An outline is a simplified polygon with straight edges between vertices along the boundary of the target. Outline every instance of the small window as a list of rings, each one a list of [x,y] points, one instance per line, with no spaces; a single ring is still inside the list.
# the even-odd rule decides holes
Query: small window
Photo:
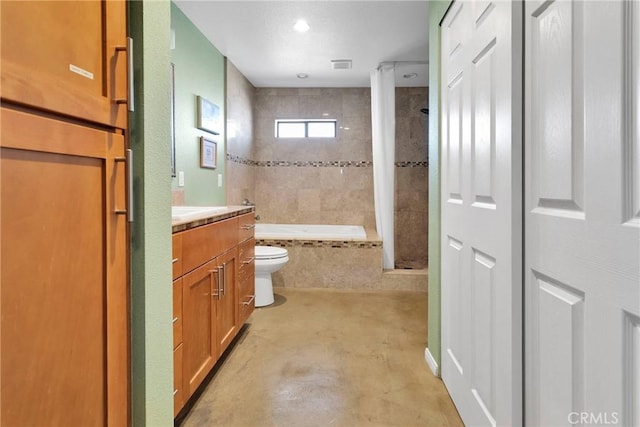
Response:
[[[305,126],[305,122],[278,122],[277,125],[277,137],[282,138],[304,138],[306,133]]]
[[[278,138],[336,138],[336,120],[328,120],[318,119],[316,120],[275,120],[275,136]]]

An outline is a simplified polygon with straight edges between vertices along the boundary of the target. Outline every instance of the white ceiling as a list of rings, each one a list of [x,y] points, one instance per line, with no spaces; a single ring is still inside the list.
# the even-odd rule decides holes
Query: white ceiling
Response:
[[[428,61],[428,1],[346,1],[336,0],[314,1],[243,1],[174,0],[174,2],[223,55],[227,56],[256,87],[370,87],[370,71],[384,61]],[[396,64],[396,86],[428,86],[428,65],[418,65]],[[349,70],[332,70],[330,61],[335,59],[353,59],[353,68]],[[311,29],[305,33],[299,33],[292,28],[298,19],[306,19]],[[410,73],[418,73],[416,78],[406,79],[401,76]],[[296,73],[307,73],[308,79],[297,79]]]

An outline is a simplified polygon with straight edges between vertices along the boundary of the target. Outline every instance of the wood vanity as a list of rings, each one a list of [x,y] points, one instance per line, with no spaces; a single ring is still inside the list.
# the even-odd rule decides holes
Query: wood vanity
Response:
[[[254,249],[255,245],[254,232],[255,223],[253,207],[230,207],[223,212],[211,217],[173,224],[173,319],[174,353],[174,417],[178,414],[212,369],[217,361],[235,337],[254,309],[254,282],[255,276]]]

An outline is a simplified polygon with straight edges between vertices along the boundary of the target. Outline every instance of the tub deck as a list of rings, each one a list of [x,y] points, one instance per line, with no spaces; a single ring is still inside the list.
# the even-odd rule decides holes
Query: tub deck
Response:
[[[427,276],[425,270],[403,270],[397,274],[382,269],[382,242],[375,230],[365,229],[366,239],[328,237],[316,238],[302,235],[298,236],[286,235],[280,237],[270,233],[268,238],[260,237],[265,235],[256,233],[256,245],[285,247],[289,253],[289,261],[283,268],[272,275],[273,285],[277,287],[355,289],[375,289],[427,291]]]

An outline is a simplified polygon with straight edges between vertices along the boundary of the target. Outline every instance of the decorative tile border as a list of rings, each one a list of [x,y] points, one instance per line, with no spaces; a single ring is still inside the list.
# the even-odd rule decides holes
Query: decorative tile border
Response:
[[[411,167],[428,167],[428,161],[418,162],[407,161],[404,161],[400,162],[395,162],[395,166],[398,167],[402,168]]]
[[[244,158],[240,156],[228,153],[226,155],[226,159],[231,162],[254,166],[256,165],[256,161]]]
[[[293,161],[277,160],[259,161],[247,159],[240,156],[227,153],[226,157],[228,161],[251,166],[268,167],[338,167],[342,168],[347,167],[373,167],[373,161],[353,161],[349,160],[329,161]],[[428,167],[428,161],[417,162],[409,161],[402,161],[400,162],[395,162],[395,166],[400,168],[413,167]]]
[[[382,241],[343,241],[321,240],[314,240],[292,239],[283,240],[269,239],[256,239],[256,245],[263,246],[292,247],[328,248],[360,248],[365,249],[382,248]]]

